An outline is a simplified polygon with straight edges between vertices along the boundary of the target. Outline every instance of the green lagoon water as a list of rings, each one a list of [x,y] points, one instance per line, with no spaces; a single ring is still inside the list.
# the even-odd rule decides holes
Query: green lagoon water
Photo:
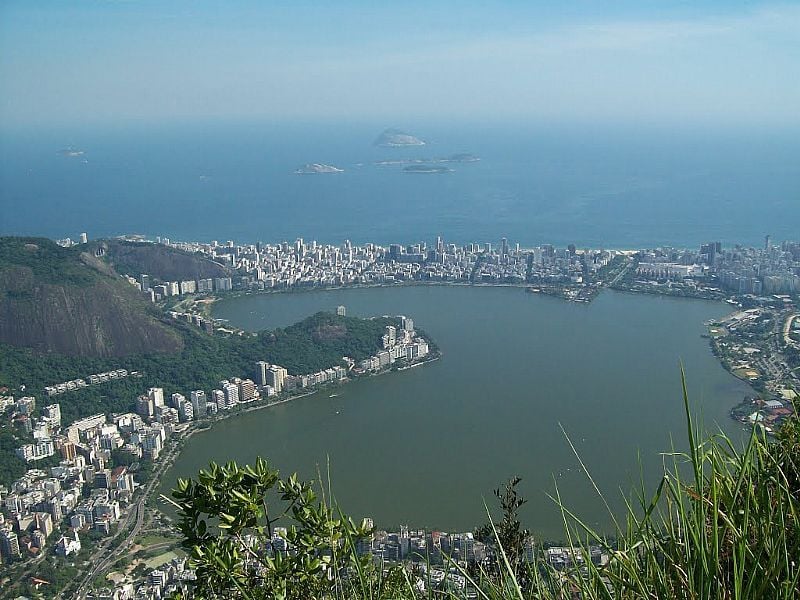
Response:
[[[180,476],[193,475],[210,461],[250,461],[261,454],[286,474],[295,471],[308,479],[330,466],[334,494],[345,511],[355,517],[372,516],[381,527],[402,524],[468,531],[485,518],[483,499],[489,500],[493,488],[517,473],[524,479],[520,487],[529,500],[523,511],[527,527],[546,537],[561,538],[560,515],[546,494],[554,492],[555,482],[567,504],[589,522],[607,528],[611,521],[580,469],[560,427],[568,433],[602,490],[608,493],[616,510],[621,510],[621,489],[627,491],[639,480],[640,462],[651,490],[657,484],[662,451],[684,447],[685,431],[678,362],[685,362],[691,397],[707,426],[738,435],[740,429],[727,412],[749,389],[722,369],[702,337],[705,321],[728,313],[726,305],[702,301],[604,292],[589,306],[528,294],[517,288],[417,287],[357,289],[249,296],[220,301],[214,314],[250,331],[288,325],[318,311],[344,304],[351,316],[408,314],[436,340],[443,352],[442,360],[414,369],[355,381],[332,392],[327,390],[289,403],[225,420],[192,437],[177,463],[164,478],[165,490]]]

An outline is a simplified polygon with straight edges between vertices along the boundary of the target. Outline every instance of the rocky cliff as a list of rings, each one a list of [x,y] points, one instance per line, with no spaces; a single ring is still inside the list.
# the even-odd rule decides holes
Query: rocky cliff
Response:
[[[160,321],[159,314],[141,295],[137,290],[82,246],[62,248],[45,238],[0,238],[0,342],[22,347],[30,347],[40,351],[82,356],[120,356],[145,352],[169,352],[179,350],[183,344],[181,336],[167,324]]]
[[[230,276],[230,272],[226,267],[199,254],[194,254],[160,244],[136,242],[129,242],[118,240],[105,240],[91,244],[93,248],[103,248],[103,259],[111,265],[118,273],[131,275],[137,277],[143,273],[164,281],[176,281]]]

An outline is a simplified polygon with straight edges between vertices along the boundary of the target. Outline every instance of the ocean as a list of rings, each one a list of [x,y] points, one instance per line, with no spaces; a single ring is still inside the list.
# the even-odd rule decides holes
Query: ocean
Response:
[[[742,130],[737,132],[673,128],[465,123],[237,123],[216,121],[23,131],[7,129],[0,134],[0,234],[75,238],[85,230],[91,238],[134,233],[180,240],[292,241],[298,237],[326,242],[429,242],[440,236],[455,243],[508,241],[526,246],[544,243],[612,248],[667,245],[693,247],[707,240],[761,245],[767,233],[775,240],[796,238],[800,212],[800,136],[793,132]],[[374,161],[442,157],[463,151],[480,157],[480,162],[449,164],[456,172],[439,174],[407,174],[401,166],[375,166]],[[425,147],[377,148],[372,141],[387,126],[400,126],[429,142]],[[343,174],[297,175],[293,170],[313,161],[344,168]],[[70,146],[85,154],[65,157],[59,151]]]

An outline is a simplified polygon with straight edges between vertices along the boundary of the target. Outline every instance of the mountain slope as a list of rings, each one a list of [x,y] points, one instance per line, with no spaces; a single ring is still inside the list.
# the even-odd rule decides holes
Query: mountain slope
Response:
[[[172,352],[182,348],[182,339],[173,329],[160,322],[156,312],[135,289],[88,253],[82,252],[85,247],[61,248],[48,239],[0,237],[0,341],[16,346],[33,348],[38,351],[83,356],[120,356],[144,352]]]
[[[93,244],[93,247],[102,247],[104,251],[103,259],[112,265],[116,272],[136,277],[144,273],[163,281],[192,280],[230,276],[230,272],[226,267],[205,257],[160,244],[114,240],[103,240]]]

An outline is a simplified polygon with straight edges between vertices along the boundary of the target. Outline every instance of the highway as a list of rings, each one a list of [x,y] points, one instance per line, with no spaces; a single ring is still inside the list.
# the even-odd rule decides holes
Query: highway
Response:
[[[612,281],[610,281],[607,287],[613,287],[620,280],[626,275],[633,265],[634,261],[629,258],[628,263],[619,273]]]

